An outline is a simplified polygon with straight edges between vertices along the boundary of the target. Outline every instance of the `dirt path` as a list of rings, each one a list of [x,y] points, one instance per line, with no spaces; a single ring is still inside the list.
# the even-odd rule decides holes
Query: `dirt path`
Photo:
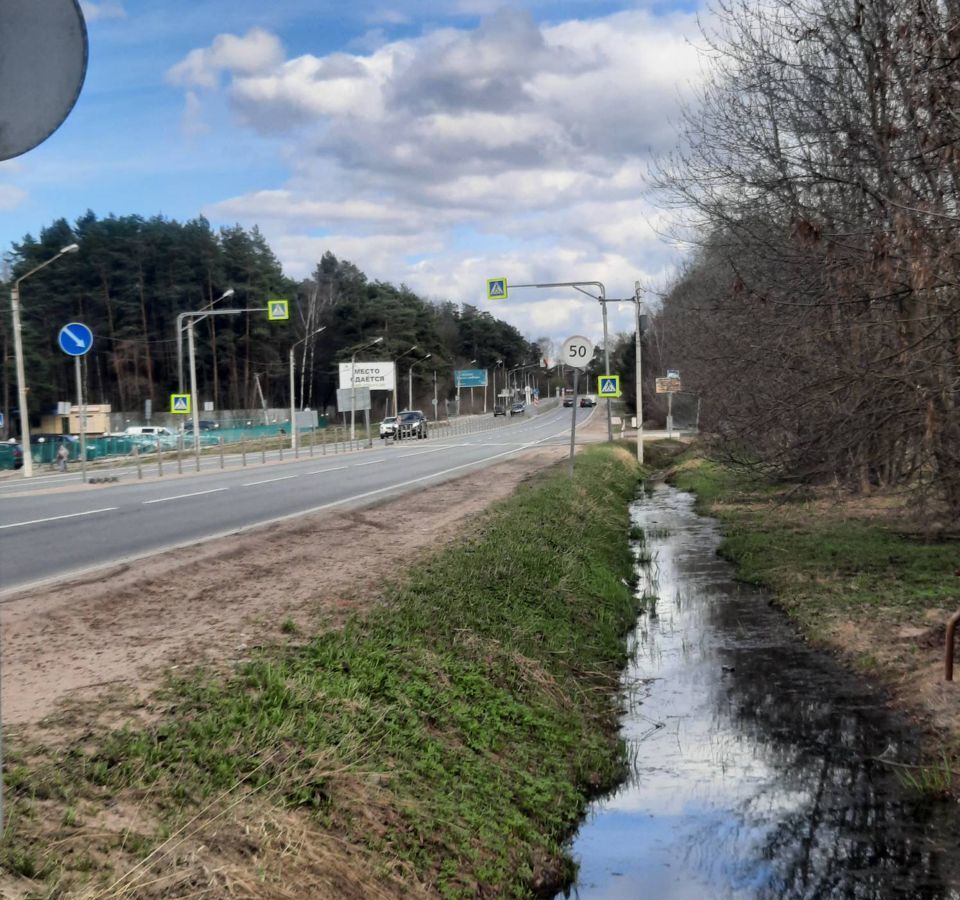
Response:
[[[96,700],[119,690],[146,693],[170,667],[198,662],[224,664],[243,656],[250,646],[278,639],[293,624],[310,629],[338,624],[347,613],[378,598],[378,584],[422,553],[458,536],[464,523],[494,501],[509,495],[523,479],[564,457],[563,447],[545,447],[487,469],[376,506],[353,511],[319,514],[150,558],[6,599],[3,604],[2,705],[5,724],[27,726],[46,718],[66,699]]]

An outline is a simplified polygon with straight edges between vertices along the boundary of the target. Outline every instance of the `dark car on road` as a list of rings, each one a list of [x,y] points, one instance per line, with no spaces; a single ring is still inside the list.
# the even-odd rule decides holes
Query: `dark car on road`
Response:
[[[572,396],[564,398],[563,402],[563,406],[568,408],[574,406],[574,399]]]
[[[581,408],[585,408],[594,407],[597,405],[597,399],[589,395],[584,395],[580,400],[579,404]]]
[[[524,415],[526,408],[525,403],[521,401],[518,401],[511,406],[510,411],[510,416],[518,415]]]
[[[426,418],[422,412],[418,410],[412,411],[401,411],[398,416],[398,419],[394,436],[398,440],[408,437],[415,437],[418,439],[426,438],[428,429]]]
[[[494,405],[493,413],[494,417],[499,416],[506,416],[507,412],[504,404],[499,403]]]

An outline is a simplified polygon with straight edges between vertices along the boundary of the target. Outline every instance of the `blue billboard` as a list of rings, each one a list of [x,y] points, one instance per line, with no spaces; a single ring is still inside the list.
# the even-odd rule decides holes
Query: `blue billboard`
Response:
[[[487,370],[482,369],[455,370],[455,386],[459,388],[487,387]]]

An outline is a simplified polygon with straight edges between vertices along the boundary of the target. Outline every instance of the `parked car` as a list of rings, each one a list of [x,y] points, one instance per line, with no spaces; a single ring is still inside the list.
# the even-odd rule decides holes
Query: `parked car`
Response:
[[[563,401],[563,406],[569,408],[574,406],[574,397],[565,397]]]
[[[172,430],[164,426],[130,426],[123,431],[124,436],[132,437],[153,436],[171,438],[175,439],[176,435]]]
[[[494,417],[499,416],[506,416],[507,412],[506,408],[504,404],[499,403],[494,405],[493,413]]]
[[[200,431],[207,431],[219,429],[219,424],[212,420],[201,420],[198,421]],[[183,426],[185,431],[193,431],[193,424],[192,420],[188,420]]]
[[[526,407],[524,401],[518,401],[513,404],[510,409],[510,416],[519,415],[517,414],[524,415]]]
[[[381,439],[385,439],[389,437],[393,437],[396,433],[398,418],[397,416],[387,416],[381,422],[379,428],[379,434]]]
[[[418,410],[409,410],[399,412],[395,435],[395,439],[399,440],[405,437],[415,437],[420,440],[427,437],[428,426],[426,418],[422,412]]]
[[[23,465],[23,451],[22,444],[18,442],[13,438],[10,438],[7,445],[12,448],[13,456],[13,469],[20,469]]]

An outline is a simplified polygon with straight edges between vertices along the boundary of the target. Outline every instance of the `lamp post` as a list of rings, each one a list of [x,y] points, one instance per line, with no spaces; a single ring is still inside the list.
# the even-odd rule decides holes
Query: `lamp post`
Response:
[[[183,323],[184,319],[189,318],[199,321],[206,317],[203,312],[211,308],[222,300],[234,295],[234,289],[229,288],[219,297],[197,311],[192,311],[180,313],[177,318],[176,334],[177,338],[178,384],[178,392],[183,394],[183,349],[182,344],[184,327]]]
[[[457,415],[461,415],[461,405],[460,396],[461,388],[460,379],[454,374],[457,382],[456,387],[456,401]],[[471,359],[466,365],[471,365],[476,363],[477,359]],[[471,401],[471,412],[473,411],[473,405]],[[471,399],[472,401],[472,387],[471,389]]]
[[[292,440],[291,447],[296,458],[298,454],[298,429],[296,421],[295,387],[294,354],[295,348],[326,329],[325,325],[309,333],[303,338],[295,342],[290,346],[289,353],[290,408],[291,414],[290,418],[291,426]]]
[[[604,284],[598,281],[571,281],[571,282],[537,283],[511,285],[511,288],[529,287],[537,288],[571,287],[600,302],[602,310],[605,376],[610,374],[609,350],[607,308],[607,301]],[[606,399],[606,407],[608,442],[612,442],[613,438],[612,429],[612,417],[610,399]],[[595,296],[584,288],[593,286],[599,290],[599,296]]]
[[[64,247],[54,256],[29,271],[15,281],[11,291],[11,308],[20,424],[23,453],[23,477],[30,478],[33,474],[32,457],[30,449],[29,414],[27,403],[27,390],[22,339],[22,329],[20,317],[20,283],[29,277],[52,263],[64,255],[77,252],[79,248],[78,244],[74,243]]]
[[[399,416],[398,395],[398,364],[400,359],[418,349],[417,345],[413,345],[408,350],[396,357],[394,364],[395,368],[394,377],[393,402],[393,416]]]
[[[643,427],[642,380],[641,336],[642,310],[641,296],[642,290],[640,282],[635,281],[635,361],[637,432],[637,459],[640,464],[644,464]]]
[[[357,353],[383,342],[383,337],[377,337],[372,341],[355,349],[352,353],[350,374],[351,380],[351,441],[355,440],[355,423],[356,401],[355,366],[355,360]]]
[[[492,403],[495,411],[497,403],[496,382],[496,375],[497,369],[503,366],[504,364],[502,359],[497,359],[492,373]]]
[[[415,361],[412,363],[408,372],[408,409],[413,409],[412,394],[412,382],[413,370],[416,365],[426,361],[432,357],[432,353],[429,353],[421,359]]]

